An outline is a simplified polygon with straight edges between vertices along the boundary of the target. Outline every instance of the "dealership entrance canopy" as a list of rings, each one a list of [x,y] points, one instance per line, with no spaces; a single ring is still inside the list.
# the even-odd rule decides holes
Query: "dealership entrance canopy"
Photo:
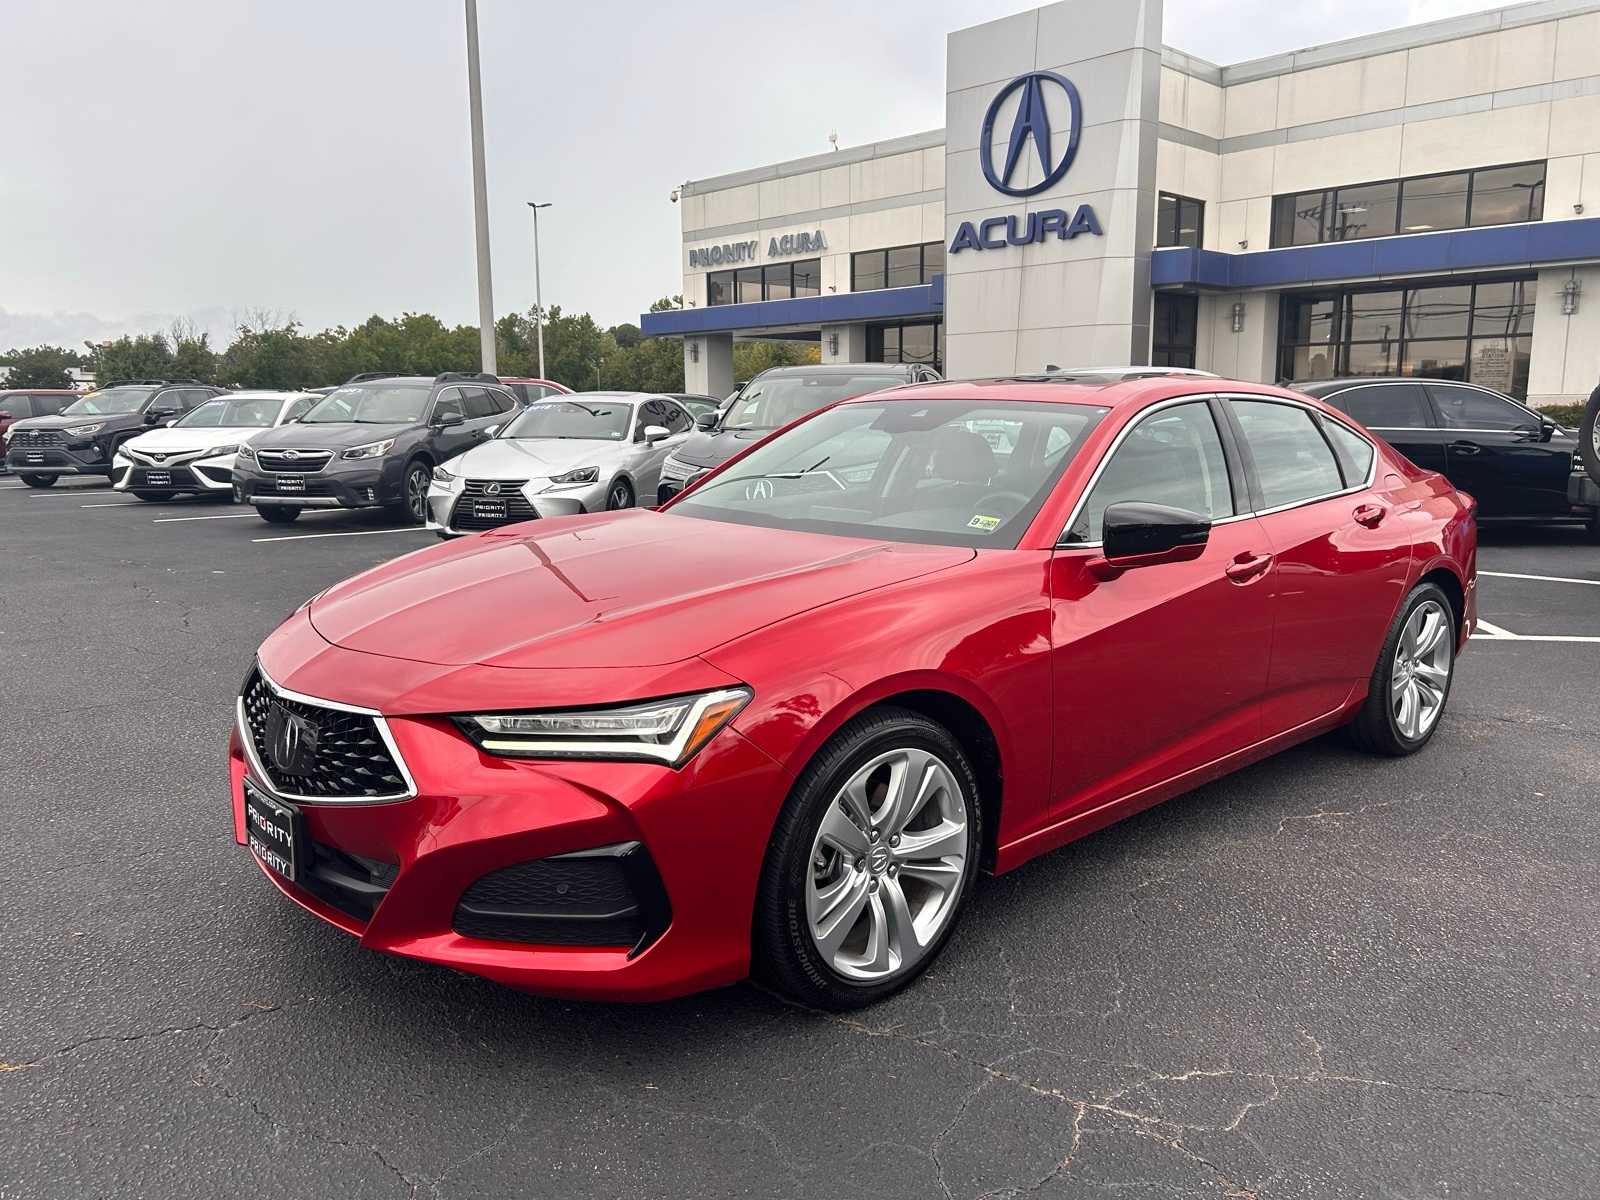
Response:
[[[1253,380],[1404,374],[1472,380],[1543,404],[1576,402],[1600,382],[1600,0],[1544,0],[1221,67],[1162,44],[1162,0],[1068,0],[948,35],[946,129],[687,183],[681,189],[684,308],[642,316],[646,335],[683,337],[688,389],[721,395],[731,389],[734,338],[784,337],[819,341],[823,362],[918,361],[959,377],[1129,364],[1191,366]]]

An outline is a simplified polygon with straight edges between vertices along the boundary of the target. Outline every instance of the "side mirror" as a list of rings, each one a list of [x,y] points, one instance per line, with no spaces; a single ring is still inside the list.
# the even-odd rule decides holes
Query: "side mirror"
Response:
[[[1540,442],[1550,442],[1553,438],[1559,427],[1554,423],[1547,420],[1542,420],[1540,430]]]
[[[1208,542],[1211,523],[1209,518],[1189,510],[1154,503],[1133,501],[1113,504],[1105,510],[1103,522],[1103,552],[1106,563],[1117,571],[1159,563],[1188,560],[1199,556]]]
[[[720,414],[712,412],[710,413],[704,413],[696,417],[694,424],[696,429],[702,431],[711,431],[716,427]]]
[[[647,444],[654,444],[672,435],[668,428],[657,425],[649,425],[644,428],[644,439]]]
[[[434,415],[433,425],[439,429],[462,425],[466,419],[460,412],[446,412]]]
[[[176,417],[178,411],[174,409],[153,409],[146,412],[144,416],[144,424],[152,426],[167,422]]]

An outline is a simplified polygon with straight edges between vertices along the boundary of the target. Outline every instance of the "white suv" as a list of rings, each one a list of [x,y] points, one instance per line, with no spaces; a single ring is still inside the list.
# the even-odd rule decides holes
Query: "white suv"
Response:
[[[129,492],[146,501],[162,501],[181,493],[232,495],[234,457],[239,446],[266,430],[296,420],[324,397],[310,392],[242,391],[217,395],[165,426],[138,435],[120,445],[113,460],[112,476],[114,489]]]

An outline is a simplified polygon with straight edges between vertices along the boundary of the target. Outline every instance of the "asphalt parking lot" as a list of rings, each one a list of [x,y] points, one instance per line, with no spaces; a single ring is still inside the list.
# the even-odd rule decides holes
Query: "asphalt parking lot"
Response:
[[[1485,630],[1462,660],[1446,722],[1426,753],[1380,762],[1323,739],[1155,809],[982,886],[946,954],[908,993],[851,1018],[800,1010],[748,985],[651,1008],[546,1002],[434,968],[373,955],[281,898],[232,841],[223,750],[236,690],[258,641],[305,597],[352,572],[432,541],[377,514],[314,514],[285,529],[211,502],[142,503],[81,482],[38,493],[0,476],[0,813],[4,946],[0,987],[0,1197],[735,1196],[1588,1197],[1600,1170],[1600,548],[1561,530],[1486,534],[1479,596]]]

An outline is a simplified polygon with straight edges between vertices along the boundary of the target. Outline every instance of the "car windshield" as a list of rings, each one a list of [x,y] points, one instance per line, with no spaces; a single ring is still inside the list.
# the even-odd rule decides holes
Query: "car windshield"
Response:
[[[769,430],[779,428],[803,416],[840,400],[905,384],[904,376],[881,372],[853,374],[831,372],[779,375],[754,379],[734,400],[722,422],[722,428],[730,430]]]
[[[420,422],[432,388],[431,383],[374,382],[339,386],[300,420],[304,424],[329,423],[408,424]]]
[[[1087,435],[1109,410],[1101,407],[1063,403],[944,399],[849,403],[826,412],[763,444],[668,507],[671,514],[750,525],[922,543],[1014,548]]]
[[[173,423],[173,427],[271,427],[278,413],[281,403],[279,399],[253,398],[216,398],[203,403]]]
[[[89,393],[60,411],[63,416],[113,415],[137,412],[157,388],[150,386],[123,386]]]
[[[505,438],[621,441],[628,435],[633,406],[629,401],[597,397],[567,397],[559,400],[548,399],[535,403],[507,425],[500,436]]]

